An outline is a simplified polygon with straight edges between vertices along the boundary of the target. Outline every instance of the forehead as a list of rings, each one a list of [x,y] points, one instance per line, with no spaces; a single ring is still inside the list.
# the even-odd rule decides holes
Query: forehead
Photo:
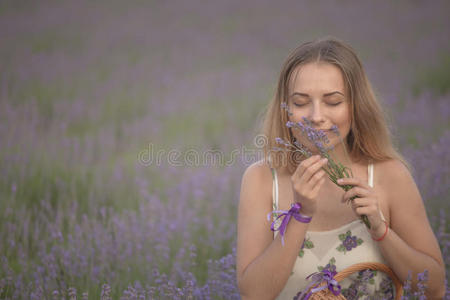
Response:
[[[321,62],[317,63],[309,63],[296,67],[292,73],[289,84],[289,89],[290,93],[295,92],[301,92],[310,94],[319,93],[324,93],[334,91],[339,91],[343,93],[345,92],[345,82],[341,70],[333,64]]]

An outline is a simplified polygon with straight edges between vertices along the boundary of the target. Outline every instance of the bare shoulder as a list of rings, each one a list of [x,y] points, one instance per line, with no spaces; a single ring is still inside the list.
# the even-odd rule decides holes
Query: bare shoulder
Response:
[[[261,205],[268,208],[270,200],[266,198],[270,197],[271,197],[272,180],[272,176],[270,168],[268,161],[260,160],[249,165],[244,172],[242,177],[241,188],[241,197],[240,201],[251,201],[253,206],[255,204]],[[251,197],[242,197],[244,193],[250,193],[254,195]],[[259,203],[255,203],[256,200]],[[262,199],[267,199],[265,201]]]
[[[399,159],[390,159],[380,163],[386,169],[384,170],[398,175],[404,174],[402,175],[408,174],[410,173],[406,165],[402,163]]]
[[[414,224],[428,224],[426,212],[421,195],[415,182],[408,168],[400,161],[396,159],[392,159],[390,160],[379,163],[380,173],[382,173],[381,180],[384,191],[386,193],[391,217],[391,227],[398,233],[404,236],[408,236],[412,225],[410,220],[415,220]]]
[[[266,161],[262,160],[253,163],[249,166],[248,166],[243,175],[242,181],[248,182],[249,181],[253,183],[264,184],[262,185],[267,186],[267,183],[271,181],[271,173],[269,165]]]
[[[412,176],[407,166],[397,159],[388,160],[374,163],[374,175],[375,187],[378,191],[380,196],[380,204],[384,214],[390,226],[394,225],[396,216],[398,217],[397,210],[402,206],[412,199],[411,196],[415,199],[416,207],[420,205],[421,200],[419,192]],[[409,191],[411,194],[402,193],[399,191]]]
[[[376,163],[375,168],[378,168],[378,174],[382,175],[377,177],[379,181],[382,186],[389,190],[393,187],[399,188],[405,185],[407,186],[415,183],[411,173],[407,166],[397,159],[392,159],[385,161]]]

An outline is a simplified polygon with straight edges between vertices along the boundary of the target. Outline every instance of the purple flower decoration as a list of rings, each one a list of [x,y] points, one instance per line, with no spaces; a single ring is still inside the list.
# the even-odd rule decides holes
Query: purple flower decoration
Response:
[[[358,278],[361,278],[361,280],[366,281],[368,281],[375,276],[376,272],[376,271],[368,269],[357,272],[359,273],[358,274]]]
[[[375,270],[365,269],[367,270],[362,270],[358,272],[358,275],[353,281],[348,288],[342,290],[342,294],[348,299],[361,299],[365,295],[369,295],[369,285],[374,285],[375,282],[373,278],[378,272]],[[373,298],[371,297],[363,299],[382,299],[382,297],[377,297]]]
[[[362,299],[363,296],[367,296],[369,294],[368,289],[367,283],[362,281],[356,280],[358,281],[353,282],[347,289],[342,289],[342,294],[349,300],[353,300]],[[363,298],[366,299],[372,299],[370,298]]]
[[[318,270],[321,271],[327,270],[331,272],[336,272],[336,265],[335,267],[336,260],[333,256],[329,261],[329,262],[325,267],[319,266],[318,265]]]
[[[394,290],[394,286],[392,280],[388,277],[384,277],[379,286],[379,293],[380,293],[385,296],[385,298],[389,299],[393,299]]]
[[[343,243],[343,244],[346,248],[348,252],[349,251],[357,246],[357,237],[355,236],[347,236]]]
[[[347,288],[342,289],[342,293],[346,298],[347,299],[357,299],[358,293],[357,287],[356,287],[354,283]]]
[[[347,251],[350,251],[363,243],[363,240],[355,236],[351,236],[351,231],[347,231],[345,234],[341,234],[340,233],[339,238],[342,242],[336,249],[341,252],[344,252],[345,255]]]

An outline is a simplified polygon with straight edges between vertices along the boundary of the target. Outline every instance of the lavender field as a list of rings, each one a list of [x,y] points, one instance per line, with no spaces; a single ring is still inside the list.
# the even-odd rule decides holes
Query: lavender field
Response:
[[[0,299],[239,299],[235,275],[236,221],[241,179],[244,169],[263,155],[254,141],[263,111],[273,94],[282,63],[289,53],[302,42],[329,35],[339,38],[351,44],[359,54],[378,97],[389,116],[397,146],[410,162],[430,220],[444,256],[448,276],[450,269],[450,149],[450,2],[443,0],[430,2],[401,0],[391,4],[372,1],[253,1],[86,1],[8,1],[0,3]],[[195,160],[196,154],[212,153],[224,160]],[[252,155],[243,155],[243,148],[253,150]]]

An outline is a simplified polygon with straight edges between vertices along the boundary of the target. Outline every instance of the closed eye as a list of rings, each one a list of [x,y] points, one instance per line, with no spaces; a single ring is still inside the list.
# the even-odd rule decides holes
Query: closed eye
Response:
[[[337,103],[326,103],[331,106],[336,106],[342,103],[343,102],[339,102]],[[307,104],[302,104],[294,103],[295,106],[300,107],[304,106]]]
[[[307,104],[302,104],[294,103],[294,105],[298,107],[304,106]]]

